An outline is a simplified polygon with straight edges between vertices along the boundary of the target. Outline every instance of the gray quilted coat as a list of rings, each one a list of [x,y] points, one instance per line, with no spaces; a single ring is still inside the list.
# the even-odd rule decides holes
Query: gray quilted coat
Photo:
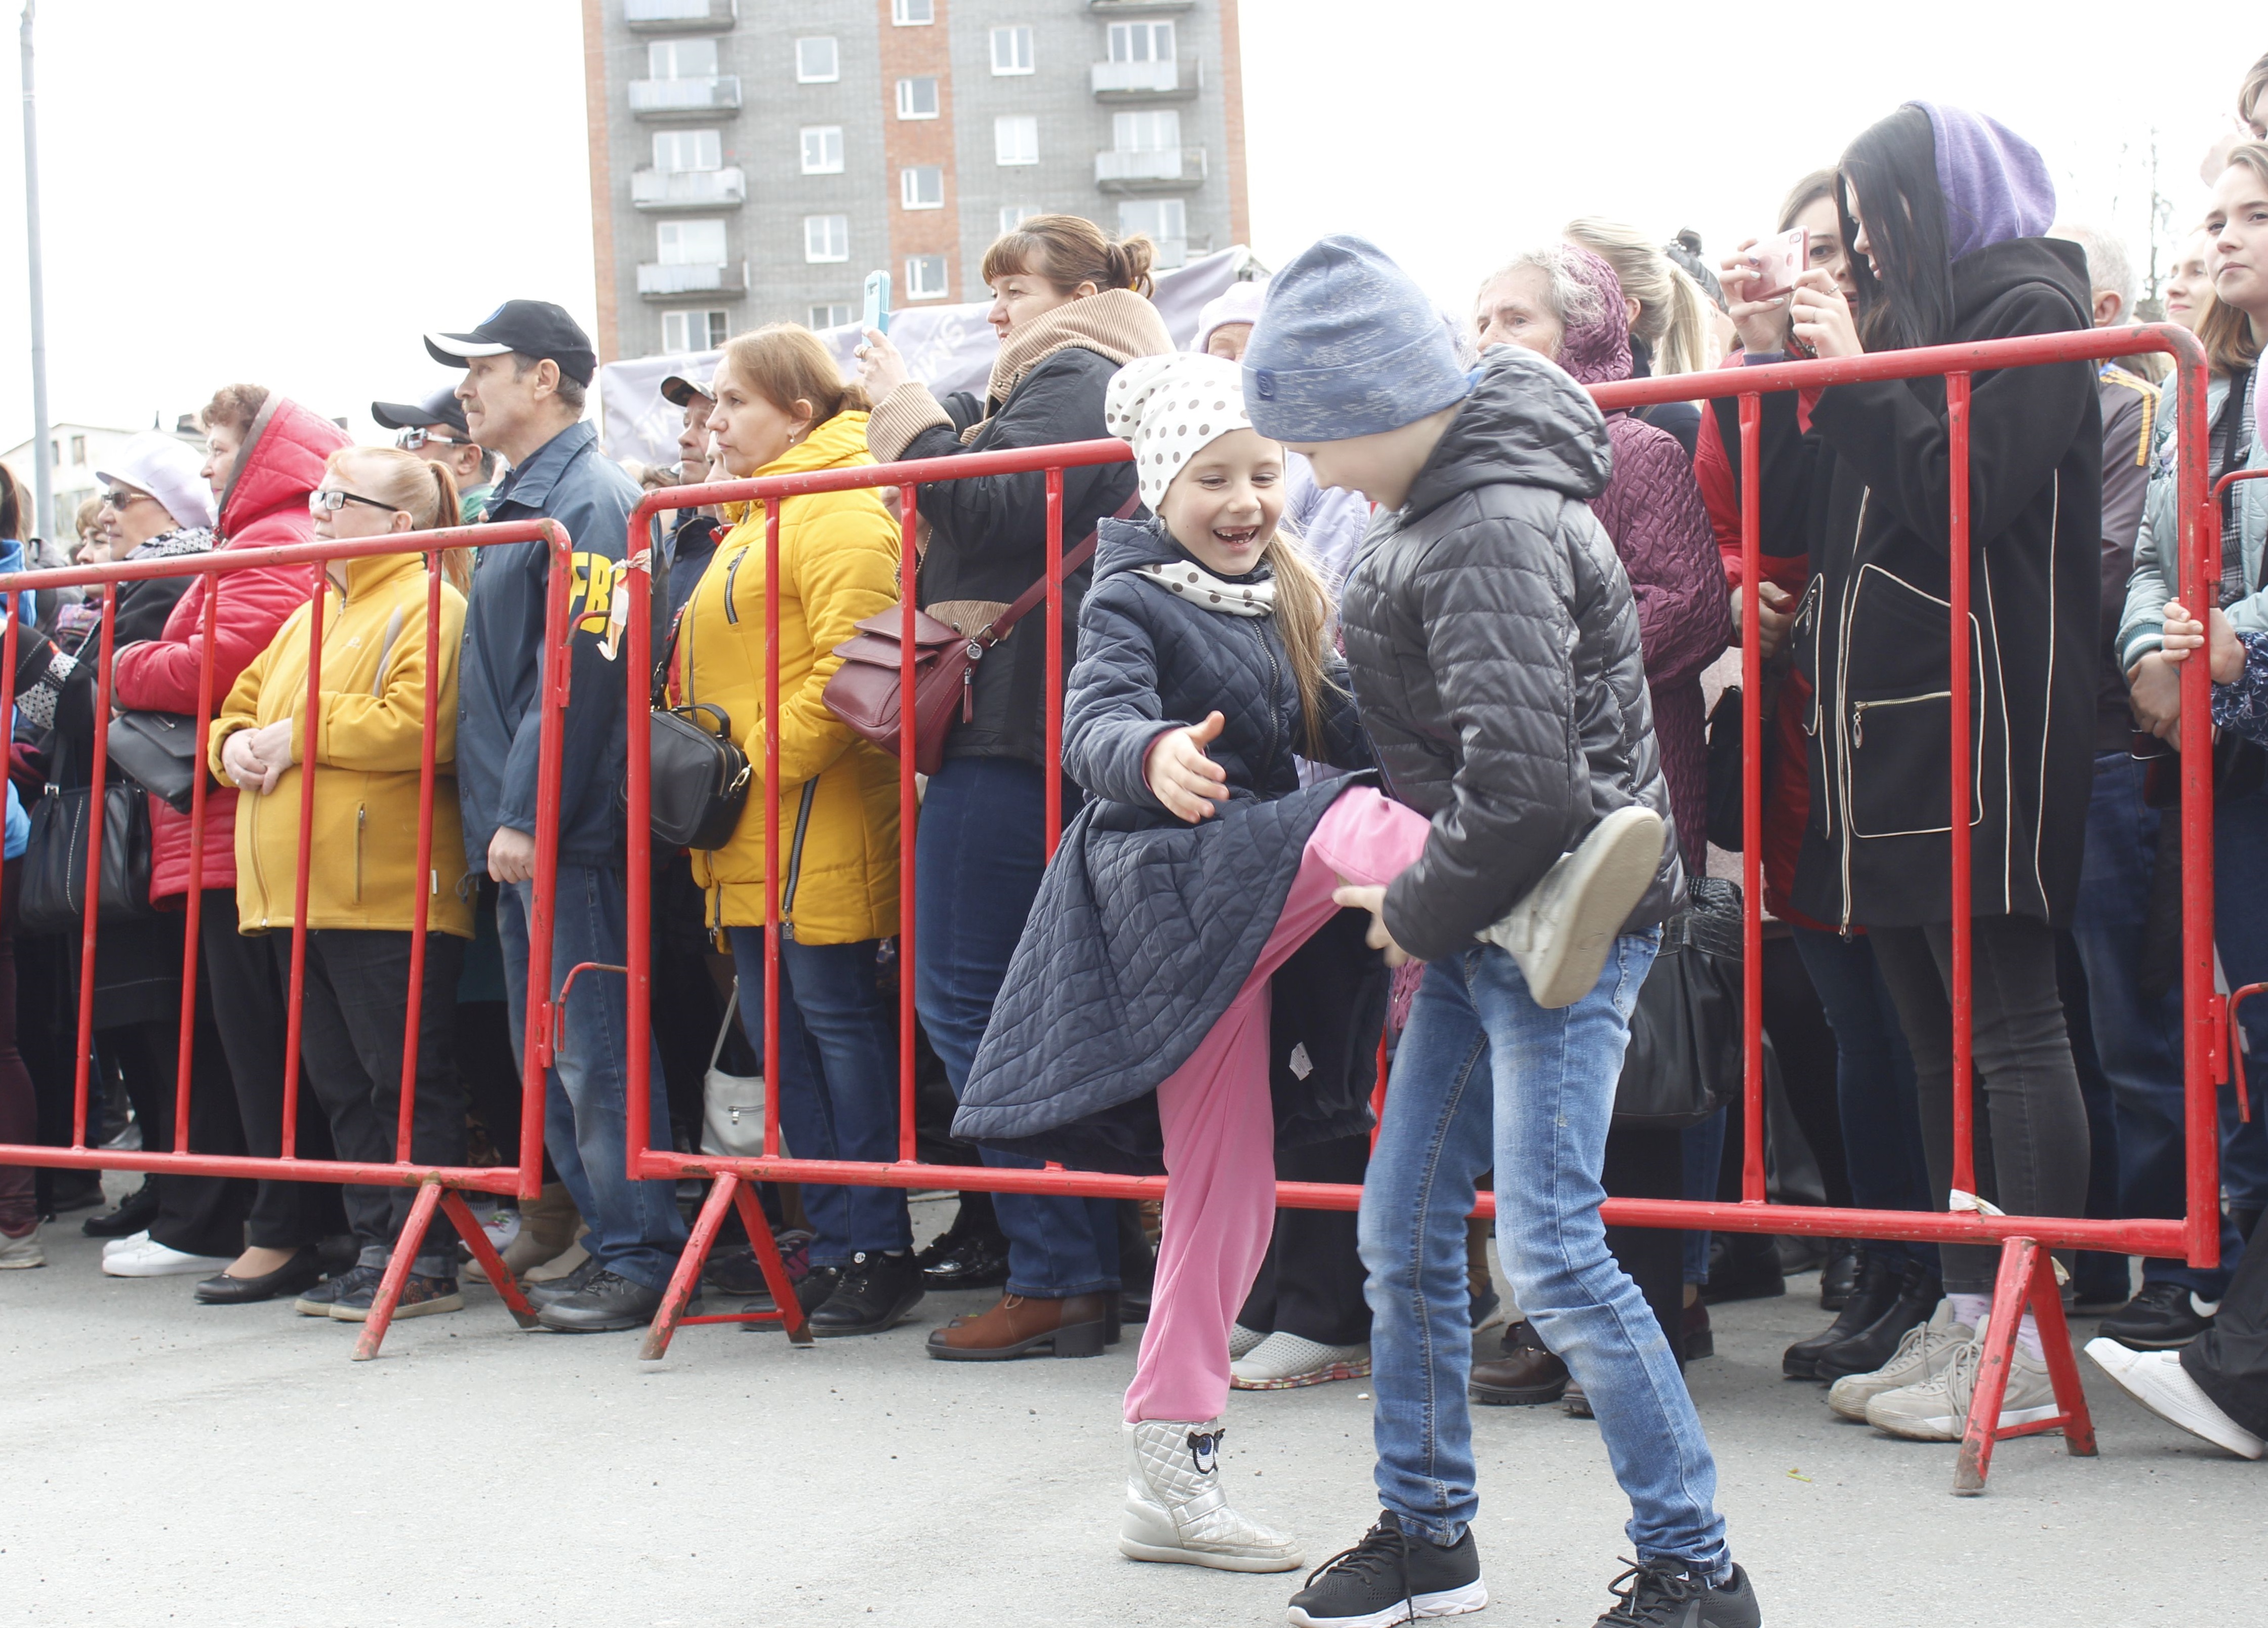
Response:
[[[1188,1059],[1244,985],[1280,915],[1308,836],[1350,778],[1300,788],[1295,760],[1307,733],[1296,687],[1272,618],[1241,618],[1204,609],[1137,573],[1135,567],[1188,559],[1158,522],[1104,521],[1067,697],[1064,737],[1064,767],[1090,799],[1064,832],[1012,961],[954,1122],[955,1136],[1086,1168],[1145,1172],[1161,1168],[1154,1089]],[[1286,1033],[1286,1003],[1278,1000],[1272,1026],[1279,1141],[1290,1145],[1362,1128],[1387,981],[1376,954],[1362,946],[1359,916],[1347,912],[1276,976],[1278,990],[1302,1004],[1302,1034]],[[1146,786],[1143,766],[1150,746],[1166,728],[1198,723],[1217,709],[1226,726],[1207,751],[1226,771],[1231,799],[1195,826],[1167,814]],[[1329,762],[1352,770],[1371,762],[1341,672],[1340,691],[1323,729]],[[1282,1066],[1282,1055],[1306,1043],[1299,1072]]]
[[[1590,396],[1556,365],[1521,347],[1491,350],[1478,380],[1398,512],[1377,518],[1345,589],[1341,623],[1361,716],[1391,795],[1432,821],[1422,855],[1388,888],[1384,918],[1397,942],[1421,961],[1455,954],[1511,908],[1607,812],[1638,802],[1673,820],[1654,738],[1636,606],[1621,561],[1587,502],[1606,488],[1612,463],[1607,424]],[[1656,926],[1683,902],[1683,873],[1673,835],[1653,886],[1624,924],[1627,932]]]

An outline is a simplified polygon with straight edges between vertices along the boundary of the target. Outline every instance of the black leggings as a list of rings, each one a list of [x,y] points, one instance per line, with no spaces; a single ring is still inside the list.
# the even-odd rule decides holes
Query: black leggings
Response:
[[[2089,1176],[2089,1135],[2058,984],[2054,934],[2045,924],[2024,917],[1988,917],[1972,920],[1973,1057],[1979,1123],[1989,1119],[1990,1160],[1977,1157],[1979,1194],[2012,1215],[2076,1216],[2084,1214]],[[1933,1196],[1949,1194],[1952,1161],[1952,1028],[1949,998],[1951,927],[1939,924],[1912,928],[1869,928],[1869,936],[1913,1055]],[[1992,1293],[1999,1253],[1992,1247],[1948,1244],[1940,1249],[1948,1293]]]

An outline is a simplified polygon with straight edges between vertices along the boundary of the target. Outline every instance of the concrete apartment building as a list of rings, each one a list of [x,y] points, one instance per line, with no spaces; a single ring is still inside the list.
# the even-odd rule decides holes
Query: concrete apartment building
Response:
[[[777,319],[828,327],[856,320],[867,273],[890,271],[895,306],[985,298],[980,268],[986,246],[1014,220],[1042,211],[1083,214],[1113,233],[1149,232],[1165,266],[1248,239],[1235,0],[583,0],[601,359],[709,350],[729,334]]]

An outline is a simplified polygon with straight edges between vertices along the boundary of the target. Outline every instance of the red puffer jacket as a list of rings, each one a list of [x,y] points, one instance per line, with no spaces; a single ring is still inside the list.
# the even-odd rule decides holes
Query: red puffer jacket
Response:
[[[313,525],[306,496],[319,483],[328,454],[350,443],[346,434],[328,420],[281,395],[270,394],[251,427],[224,497],[217,527],[223,549],[272,547],[312,541]],[[242,671],[267,648],[284,620],[308,599],[317,576],[313,567],[298,566],[225,573],[219,578],[214,642],[213,708],[216,714]],[[158,637],[127,646],[115,656],[113,689],[120,708],[197,713],[206,594],[201,581],[180,597]],[[192,819],[152,799],[152,903],[185,895],[189,887]],[[207,787],[202,881],[207,889],[234,887],[235,789]]]

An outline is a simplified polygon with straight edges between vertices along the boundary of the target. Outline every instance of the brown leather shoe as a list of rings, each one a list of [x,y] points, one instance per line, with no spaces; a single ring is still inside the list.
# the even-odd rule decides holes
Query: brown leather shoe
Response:
[[[1057,1358],[1089,1357],[1102,1354],[1106,1343],[1109,1307],[1107,1295],[1097,1293],[1057,1300],[1027,1298],[1008,1293],[993,1307],[980,1314],[959,1318],[928,1336],[928,1352],[933,1359],[954,1361],[1009,1360],[1047,1347]]]
[[[1558,1400],[1568,1385],[1569,1373],[1563,1361],[1545,1348],[1529,1323],[1524,1320],[1506,1326],[1502,1341],[1502,1355],[1488,1361],[1476,1362],[1471,1370],[1469,1392],[1472,1402],[1493,1405],[1543,1405]]]

